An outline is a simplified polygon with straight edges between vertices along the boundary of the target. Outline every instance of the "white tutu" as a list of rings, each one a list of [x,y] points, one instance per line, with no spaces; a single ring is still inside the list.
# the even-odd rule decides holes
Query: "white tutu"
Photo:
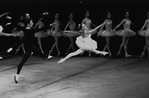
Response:
[[[80,37],[77,37],[76,42],[76,44],[78,47],[86,50],[97,49],[97,42],[90,37],[84,38],[82,36],[78,36]]]

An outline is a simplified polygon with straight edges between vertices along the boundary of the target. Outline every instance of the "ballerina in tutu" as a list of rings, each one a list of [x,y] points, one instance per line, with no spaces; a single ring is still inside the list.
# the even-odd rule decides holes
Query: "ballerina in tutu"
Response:
[[[76,43],[79,48],[77,51],[70,53],[64,58],[59,61],[58,62],[58,63],[62,63],[63,62],[69,58],[73,56],[75,56],[84,52],[85,51],[89,51],[93,52],[97,54],[101,54],[105,55],[109,53],[108,52],[95,50],[97,49],[97,42],[91,38],[91,33],[95,32],[95,31],[101,27],[103,24],[104,26],[104,23],[100,25],[95,28],[96,29],[89,30],[85,24],[82,24],[82,26],[83,32],[81,36],[77,37],[76,42]]]
[[[75,22],[73,20],[73,14],[70,14],[69,17],[69,21],[66,26],[63,32],[64,34],[64,36],[68,37],[70,41],[70,43],[69,47],[66,52],[66,56],[71,48],[72,48],[73,51],[75,51],[74,44],[74,37],[78,36],[77,35],[69,32],[73,31],[76,32],[75,30],[76,26]],[[69,26],[69,30],[65,30],[68,28]]]
[[[37,37],[39,47],[42,53],[44,53],[43,49],[42,48],[41,38],[43,38],[47,37],[46,31],[45,33],[42,29],[41,31],[40,31],[36,33],[35,32],[35,37]],[[40,29],[44,28],[44,23],[42,21],[43,17],[41,17],[35,25],[34,29]]]
[[[109,13],[108,11],[107,18],[104,22],[105,22],[105,25],[103,25],[99,31],[97,36],[101,36],[105,37],[106,41],[106,44],[103,50],[104,51],[107,49],[109,53],[109,56],[111,56],[111,51],[109,47],[110,45],[110,37],[114,36],[115,34],[113,30],[112,29],[112,23],[110,11]],[[104,26],[105,26],[106,30],[102,30]]]
[[[88,10],[85,15],[85,17],[82,21],[81,25],[84,24],[85,24],[88,29],[91,29],[92,24],[95,28],[95,25],[94,25],[89,17],[90,14]],[[91,52],[89,50],[89,56],[91,56]],[[84,53],[80,54],[83,55],[83,54]]]
[[[119,50],[117,54],[117,57],[119,55],[123,46],[124,46],[125,56],[125,57],[129,57],[132,56],[128,54],[127,50],[127,46],[129,39],[129,37],[137,35],[136,34],[136,33],[130,29],[130,25],[132,24],[129,18],[129,12],[127,11],[125,15],[125,17],[121,22],[121,23],[116,26],[114,30],[115,31],[116,29],[117,28],[121,25],[123,24],[124,28],[125,29],[121,30],[115,32],[116,34],[117,35],[122,37],[122,42],[120,46]]]
[[[60,31],[60,23],[58,19],[59,18],[59,14],[57,13],[55,16],[55,18],[54,23],[50,24],[50,26],[52,26],[50,31],[46,31],[50,34],[49,35],[53,36],[55,41],[53,45],[52,46],[51,51],[50,49],[49,53],[50,55],[55,47],[56,47],[58,54],[59,55],[60,55],[59,46],[58,48],[58,43],[59,41],[58,40],[60,36],[62,36],[61,32]]]
[[[149,13],[148,11],[147,16],[148,20],[147,18],[144,24],[139,32],[139,36],[140,35],[145,37],[145,41],[146,45],[145,45],[142,53],[141,56],[142,58],[144,55],[146,50],[148,50],[148,59],[149,57]],[[142,30],[145,28],[146,26],[146,30]]]

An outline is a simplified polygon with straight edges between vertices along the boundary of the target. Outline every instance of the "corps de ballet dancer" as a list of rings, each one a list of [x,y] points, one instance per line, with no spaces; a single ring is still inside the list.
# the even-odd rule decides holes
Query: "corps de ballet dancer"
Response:
[[[111,56],[110,43],[110,37],[114,36],[115,34],[113,30],[112,29],[112,24],[111,15],[109,11],[107,14],[107,19],[103,22],[105,22],[105,25],[104,25],[102,26],[97,35],[98,36],[100,36],[105,37],[106,41],[106,45],[104,47],[103,51],[105,51],[107,49],[109,53],[109,56]],[[104,29],[103,31],[103,27],[105,26],[105,31]]]
[[[144,24],[139,32],[139,35],[143,36],[144,38],[145,36],[145,45],[143,50],[141,54],[141,57],[143,57],[145,53],[146,49],[148,52],[148,59],[149,57],[149,11],[147,14],[147,19],[146,19]],[[142,30],[145,28],[146,26],[146,30]]]
[[[60,63],[61,63],[73,56],[75,56],[84,52],[85,51],[89,51],[93,52],[97,54],[101,54],[105,55],[109,53],[108,52],[95,50],[97,49],[97,42],[91,38],[92,33],[96,31],[98,29],[103,25],[104,25],[104,23],[100,25],[93,29],[88,29],[86,25],[84,24],[82,24],[82,31],[83,29],[82,36],[81,34],[78,38],[77,36],[76,43],[79,48],[77,51],[70,53],[64,58],[63,58],[59,61],[57,62]]]
[[[26,26],[25,25],[23,22],[23,16],[21,14],[20,21],[17,25],[17,27],[15,27],[11,33],[13,34],[17,34],[19,37],[21,41],[22,37],[23,39],[24,33],[22,30],[18,31],[17,28],[22,27]],[[22,43],[16,50],[15,54],[17,54],[19,51],[21,47],[23,51],[23,54],[25,54],[25,52],[24,45]],[[9,48],[7,52],[10,52],[12,49],[13,48]]]
[[[38,40],[38,44],[40,49],[43,54],[44,52],[42,47],[41,38],[44,38],[48,36],[47,32],[45,31],[44,31],[44,23],[42,21],[43,17],[41,17],[37,22],[34,27],[34,29],[43,29],[43,30],[42,30],[39,32],[35,33],[35,38],[36,36]],[[42,15],[48,15],[48,13],[46,14],[43,13]]]
[[[90,15],[89,11],[87,11],[85,15],[85,17],[82,21],[81,25],[84,24],[85,24],[88,29],[91,29],[91,25],[93,25],[95,28],[95,25],[94,25],[89,17]],[[91,52],[89,50],[89,55],[87,56],[91,56]],[[84,53],[80,54],[83,55],[83,54]]]
[[[53,36],[55,41],[53,45],[52,46],[52,47],[49,52],[50,55],[55,47],[56,47],[58,54],[56,55],[60,55],[60,53],[58,45],[59,41],[59,37],[63,36],[62,35],[61,31],[60,30],[60,23],[58,19],[59,19],[59,15],[58,12],[55,16],[55,19],[53,23],[49,25],[52,26],[50,30],[47,31],[50,36]]]
[[[132,29],[131,31],[130,26],[132,23],[129,18],[129,12],[127,11],[126,10],[125,17],[121,22],[121,23],[117,25],[114,29],[114,31],[121,25],[123,24],[124,28],[125,29],[114,32],[117,33],[115,34],[122,37],[122,42],[120,46],[119,50],[117,54],[117,57],[119,55],[123,46],[124,46],[125,56],[125,57],[129,57],[132,56],[128,54],[127,50],[127,46],[129,39],[131,36],[135,36],[136,34]]]
[[[22,60],[21,61],[18,65],[17,68],[17,72],[14,77],[15,84],[16,83],[18,83],[20,73],[22,68],[25,63],[29,58],[30,57],[33,50],[34,49],[35,49],[39,52],[41,57],[49,59],[53,57],[50,55],[43,54],[38,48],[34,46],[34,42],[36,38],[34,37],[36,32],[38,31],[34,29],[33,28],[33,24],[32,20],[27,20],[25,24],[25,27],[20,29],[23,30],[24,34],[24,36],[21,40],[18,45],[23,43],[25,48],[25,52],[26,51],[24,55],[23,56]]]
[[[69,22],[67,24],[63,32],[64,33],[64,36],[68,37],[70,41],[70,44],[66,52],[66,56],[68,53],[70,51],[71,47],[73,51],[75,51],[75,48],[74,48],[74,37],[78,36],[76,34],[70,33],[71,31],[74,31],[75,32],[76,25],[75,22],[73,21],[73,14],[71,14],[69,15]],[[69,30],[66,29],[69,27]],[[70,32],[69,32],[70,31]]]

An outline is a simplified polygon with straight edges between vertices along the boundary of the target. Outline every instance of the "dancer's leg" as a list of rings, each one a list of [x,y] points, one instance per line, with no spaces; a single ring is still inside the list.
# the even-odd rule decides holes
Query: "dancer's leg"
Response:
[[[59,38],[58,37],[54,37],[55,41],[56,47],[58,54],[59,56],[60,54],[60,53],[58,45],[58,40]]]
[[[85,51],[82,49],[78,49],[77,51],[70,53],[64,58],[57,62],[60,63],[61,63],[73,56],[75,56]]]
[[[125,43],[126,39],[126,37],[124,35],[122,38],[122,42],[120,46],[119,50],[117,54],[117,56],[120,54],[121,50]]]
[[[127,37],[126,40],[124,47],[125,55],[125,57],[129,57],[132,56],[128,54],[127,50],[127,46],[129,39],[129,37]]]
[[[23,53],[25,54],[26,51],[25,50],[24,44],[20,45],[22,46]]]
[[[51,51],[50,49],[49,54],[51,54],[56,44],[55,45],[55,41],[54,44],[52,46]]]
[[[42,48],[41,38],[38,37],[37,40],[38,38],[38,44],[40,49],[43,54],[44,52]]]
[[[142,58],[144,56],[146,49],[147,51],[148,45],[148,40],[149,38],[145,37],[145,45],[141,55]]]
[[[73,51],[75,51],[74,46],[74,44],[73,37],[69,37],[70,43],[69,47],[66,52],[66,56],[67,55],[70,49],[71,47]]]
[[[103,55],[110,54],[108,52],[96,50],[97,49],[92,49],[91,51],[97,54],[101,54]]]
[[[106,37],[107,48],[109,53],[109,56],[111,56],[110,43],[110,37]],[[104,49],[104,51],[105,51],[105,50]]]
[[[25,44],[26,50],[26,51],[22,59],[17,68],[17,72],[14,78],[15,79],[15,83],[19,82],[18,81],[20,72],[23,66],[30,56],[33,49],[33,46],[30,44]]]

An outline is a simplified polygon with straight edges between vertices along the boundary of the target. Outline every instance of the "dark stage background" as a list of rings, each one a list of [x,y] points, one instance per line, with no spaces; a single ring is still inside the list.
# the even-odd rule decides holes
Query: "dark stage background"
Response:
[[[100,24],[105,20],[106,16],[106,11],[107,11],[111,12],[113,24],[113,29],[124,17],[125,12],[127,9],[130,13],[130,19],[135,25],[136,26],[131,25],[131,29],[137,32],[143,25],[146,18],[146,14],[149,10],[148,5],[148,1],[142,0],[90,0],[81,0],[83,1],[77,0],[0,0],[0,4],[1,4],[0,8],[0,12],[1,14],[8,11],[12,14],[13,18],[13,22],[12,25],[5,27],[4,31],[7,32],[11,32],[12,30],[15,26],[17,22],[18,21],[16,21],[20,14],[28,11],[33,19],[37,19],[37,15],[42,12],[47,11],[49,12],[49,16],[47,16],[43,21],[47,24],[52,23],[54,20],[54,15],[57,13],[61,14],[60,15],[60,19],[59,19],[62,25],[61,26],[61,30],[63,30],[65,26],[68,21],[68,15],[71,13],[75,14],[74,15],[74,20],[77,24],[81,23],[81,22],[84,17],[86,10],[90,11],[90,17],[92,21],[95,25],[99,25]],[[133,55],[140,55],[142,51],[145,44],[144,39],[145,38],[138,35],[130,38],[128,45],[128,52]],[[12,46],[15,42],[19,41],[19,38],[8,37],[4,37],[0,36],[0,44],[2,53]],[[114,53],[115,55],[118,50],[121,42],[121,37],[116,36],[111,38],[111,44],[110,46],[112,50],[113,55]],[[50,37],[48,37],[43,39],[42,38],[43,48],[46,54],[47,53],[48,53],[54,41],[54,38]],[[69,39],[67,38],[60,38],[59,44],[60,50],[63,54],[65,52],[69,45]],[[96,37],[96,34],[91,37],[94,39],[98,42],[98,50],[102,50],[105,44],[105,39],[102,37]],[[121,29],[124,27],[122,26],[119,28]],[[56,49],[54,49],[54,52],[56,52]],[[125,52],[123,51],[122,55]],[[77,50],[77,45],[76,48]]]

